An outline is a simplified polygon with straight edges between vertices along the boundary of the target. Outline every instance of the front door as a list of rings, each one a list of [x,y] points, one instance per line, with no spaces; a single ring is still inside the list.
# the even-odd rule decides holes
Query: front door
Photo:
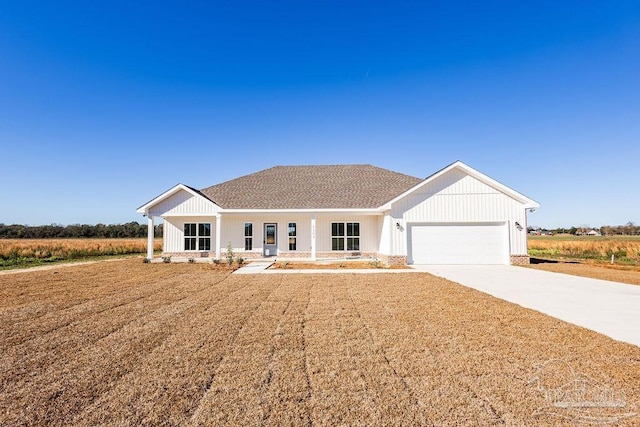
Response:
[[[277,224],[271,223],[265,223],[264,226],[264,239],[263,246],[264,256],[275,256],[277,253]]]

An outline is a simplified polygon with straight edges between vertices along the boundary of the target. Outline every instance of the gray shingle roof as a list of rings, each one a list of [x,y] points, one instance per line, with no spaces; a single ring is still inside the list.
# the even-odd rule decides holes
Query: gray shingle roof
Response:
[[[277,166],[200,190],[204,195],[223,208],[228,209],[339,209],[378,208],[424,180],[370,165],[319,165],[317,166]]]

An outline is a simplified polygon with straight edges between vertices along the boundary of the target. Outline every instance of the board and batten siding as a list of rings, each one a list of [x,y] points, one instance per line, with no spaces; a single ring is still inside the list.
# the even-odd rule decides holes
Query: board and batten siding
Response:
[[[393,204],[389,213],[389,221],[393,224],[389,251],[395,255],[407,255],[407,224],[424,223],[447,223],[506,222],[509,236],[510,255],[526,254],[526,212],[522,203],[467,174],[456,170],[452,171],[427,184]],[[395,222],[400,222],[403,227],[401,231],[395,228]],[[520,223],[521,229],[517,228],[515,222]]]
[[[184,190],[181,190],[161,201],[150,210],[149,215],[156,216],[199,216],[214,215],[219,211],[219,207],[206,198],[192,194]]]

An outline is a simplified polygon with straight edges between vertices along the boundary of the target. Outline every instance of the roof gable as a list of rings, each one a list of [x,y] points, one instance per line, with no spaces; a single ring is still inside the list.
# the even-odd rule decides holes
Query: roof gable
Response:
[[[277,166],[216,185],[202,189],[201,193],[225,209],[373,209],[378,208],[397,196],[420,183],[421,179],[370,165],[317,165],[313,166]]]
[[[534,209],[540,207],[539,203],[474,169],[460,161],[456,161],[448,166],[433,174],[412,188],[399,195],[385,205],[385,208],[390,208],[393,203],[417,191],[424,186],[434,183],[442,177],[448,174],[459,172],[476,180],[480,183],[489,187],[496,191],[506,195],[523,204],[524,209]]]
[[[136,212],[147,215],[149,214],[160,215],[168,213],[180,205],[186,205],[182,208],[189,210],[195,209],[194,212],[210,213],[219,210],[218,206],[199,191],[183,184],[178,184],[170,189],[138,208]]]

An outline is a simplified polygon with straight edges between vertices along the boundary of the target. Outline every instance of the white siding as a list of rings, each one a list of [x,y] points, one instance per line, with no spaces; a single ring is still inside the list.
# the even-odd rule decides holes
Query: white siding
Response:
[[[316,218],[316,243],[318,252],[330,252],[332,248],[331,222],[356,222],[360,223],[360,248],[359,252],[378,252],[380,241],[381,217],[377,215],[339,215],[318,215]]]
[[[288,245],[288,222],[295,222],[297,225],[297,234],[296,251],[301,252],[311,252],[311,219],[310,215],[291,214],[264,214],[260,215],[256,214],[248,215],[239,214],[225,215],[223,214],[222,218],[221,245],[223,251],[230,242],[235,252],[244,252],[244,223],[248,222],[253,223],[253,252],[262,252],[264,236],[264,224],[269,223],[273,223],[277,224],[277,241],[279,253],[289,252]]]
[[[153,216],[201,216],[214,214],[220,209],[215,204],[203,197],[192,194],[184,190],[179,190],[178,192],[161,201],[150,209],[149,214]]]
[[[163,233],[164,233],[163,246],[163,252],[184,252],[184,223],[211,223],[211,252],[215,251],[215,217],[193,217],[170,217],[164,218]]]
[[[420,188],[413,193],[395,203],[392,207],[390,214],[393,223],[399,221],[403,226],[403,230],[397,230],[392,226],[391,255],[406,255],[407,243],[406,224],[423,222],[434,223],[441,222],[445,223],[466,222],[499,222],[506,221],[509,235],[510,254],[526,254],[526,215],[524,207],[521,203],[474,178],[456,170],[451,172]],[[522,230],[517,229],[515,221],[522,225]]]

